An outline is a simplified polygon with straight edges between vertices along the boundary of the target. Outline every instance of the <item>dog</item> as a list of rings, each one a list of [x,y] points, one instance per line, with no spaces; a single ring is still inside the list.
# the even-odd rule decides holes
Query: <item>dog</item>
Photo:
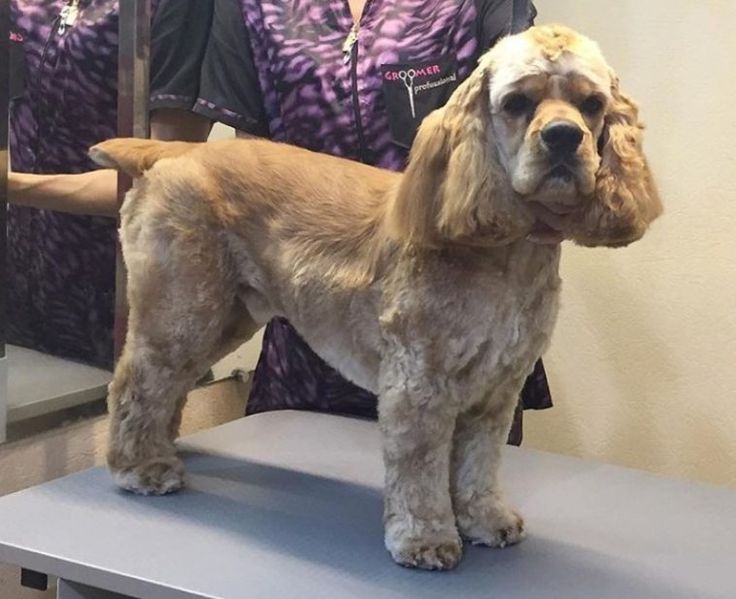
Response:
[[[522,517],[505,502],[496,472],[522,384],[549,343],[558,309],[560,245],[565,239],[586,247],[621,247],[639,239],[663,209],[642,146],[642,129],[636,104],[619,89],[619,81],[593,41],[563,26],[540,26],[503,39],[486,54],[444,107],[433,112],[421,123],[403,175],[265,140],[245,139],[199,144],[130,139],[109,140],[90,149],[97,164],[125,171],[136,180],[122,207],[120,233],[128,277],[129,319],[126,344],[110,386],[111,427],[108,463],[118,485],[137,494],[165,494],[183,486],[183,467],[174,445],[185,395],[212,363],[244,342],[273,316],[285,316],[318,354],[353,382],[377,394],[385,473],[385,545],[400,565],[428,569],[451,569],[461,560],[462,539],[496,548],[519,542],[525,535]]]

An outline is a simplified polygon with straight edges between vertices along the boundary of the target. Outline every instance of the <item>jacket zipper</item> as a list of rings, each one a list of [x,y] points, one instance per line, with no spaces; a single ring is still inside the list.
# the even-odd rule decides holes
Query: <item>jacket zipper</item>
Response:
[[[79,6],[80,0],[70,0],[68,4],[62,8],[59,18],[58,35],[64,35],[68,28],[72,27],[76,21],[79,13]]]
[[[362,163],[368,163],[368,154],[362,122],[362,116],[359,102],[358,79],[357,73],[358,53],[359,22],[355,22],[349,33],[343,45],[343,52],[347,61],[350,61],[351,80],[352,92],[352,101],[358,139],[359,151],[359,158]],[[364,11],[370,1],[368,0]]]

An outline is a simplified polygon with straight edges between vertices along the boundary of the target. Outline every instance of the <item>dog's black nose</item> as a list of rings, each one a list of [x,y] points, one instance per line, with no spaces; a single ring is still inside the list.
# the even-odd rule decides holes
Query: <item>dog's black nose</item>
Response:
[[[550,122],[542,129],[541,136],[544,143],[551,152],[557,154],[571,154],[576,151],[583,139],[583,130],[571,121],[558,120]]]

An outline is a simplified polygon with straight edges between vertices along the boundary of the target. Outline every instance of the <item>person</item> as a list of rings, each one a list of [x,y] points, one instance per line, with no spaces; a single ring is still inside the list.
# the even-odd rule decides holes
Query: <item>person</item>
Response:
[[[106,368],[112,368],[115,281],[116,221],[108,217],[117,215],[117,174],[111,170],[97,170],[86,154],[91,145],[116,135],[117,115],[118,2],[110,0],[51,0],[44,2],[13,0],[11,7],[11,58],[10,155],[7,276],[8,302],[8,342],[36,350]],[[208,36],[213,4],[208,0],[152,0],[151,135],[160,139],[202,140],[208,135],[209,121],[190,112],[198,93],[199,71]]]
[[[194,113],[233,127],[241,134],[261,136],[392,170],[403,170],[417,126],[430,111],[443,105],[460,82],[471,72],[480,54],[502,36],[531,26],[537,12],[527,0],[316,0],[309,2],[285,2],[278,0],[216,0]],[[376,418],[377,397],[347,381],[320,359],[285,320],[280,318],[268,323],[247,406],[248,414],[288,407]],[[544,408],[552,405],[543,364],[540,360],[526,383],[509,441],[521,443],[521,408]]]

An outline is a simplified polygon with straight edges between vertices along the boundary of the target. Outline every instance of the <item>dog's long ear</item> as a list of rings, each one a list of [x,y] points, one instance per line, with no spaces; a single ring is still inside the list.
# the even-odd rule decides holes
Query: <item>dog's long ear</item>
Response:
[[[624,246],[642,237],[651,222],[662,213],[662,206],[654,180],[642,148],[643,125],[639,121],[638,107],[629,97],[620,91],[618,79],[612,72],[612,101],[607,113],[602,137],[599,144],[601,161],[596,180],[596,188],[594,198],[575,229],[574,240],[579,244],[589,246]]]
[[[490,121],[489,90],[490,62],[486,57],[470,76],[457,89],[444,107],[433,112],[422,122],[411,150],[409,164],[390,203],[387,222],[389,235],[406,243],[437,247],[449,242],[457,242],[482,245],[502,244],[523,236],[530,226],[530,216],[516,201],[507,175],[500,163]]]

